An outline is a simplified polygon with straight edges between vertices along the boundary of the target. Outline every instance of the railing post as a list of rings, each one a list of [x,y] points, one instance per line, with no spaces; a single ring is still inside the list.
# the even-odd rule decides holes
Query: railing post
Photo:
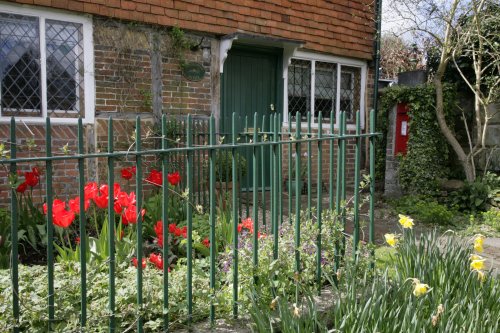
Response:
[[[354,180],[354,214],[353,218],[354,226],[353,244],[354,248],[353,255],[355,260],[357,260],[358,256],[357,252],[358,248],[359,238],[359,200],[360,166],[360,156],[361,150],[360,143],[361,145],[360,130],[360,113],[361,112],[357,111],[356,116],[356,128],[355,151],[355,157]]]
[[[322,189],[321,185],[322,181],[322,124],[322,114],[320,111],[318,118],[318,139],[317,143],[318,151],[317,163],[318,167],[317,172],[317,222],[318,226],[317,247],[317,256],[316,260],[317,270],[316,279],[317,277],[318,290],[318,294],[322,293],[321,292],[321,273],[322,245],[321,241],[322,241],[321,235],[322,229]]]
[[[342,203],[341,199],[342,195],[341,192],[342,182],[344,181],[342,168],[343,169],[342,149],[343,133],[343,124],[345,116],[345,112],[340,112],[338,129],[339,131],[339,135],[337,141],[337,158],[336,181],[335,211],[336,218],[336,222],[339,222],[341,217],[341,205]],[[340,259],[341,253],[339,240],[336,240],[335,245],[335,271],[339,270],[340,264]],[[332,153],[333,149],[331,145],[331,161],[333,161]],[[333,172],[331,168],[331,173]],[[333,125],[330,126],[333,128]],[[332,133],[333,136],[333,130]]]
[[[311,141],[308,141],[307,146],[307,213],[308,219],[312,219],[312,194],[311,192],[312,174],[311,176],[312,162],[311,155],[312,145]],[[307,112],[307,138],[309,139],[312,137],[311,132],[312,132],[311,123],[311,112]]]
[[[111,154],[108,159],[108,231],[109,239],[108,237],[109,255],[109,305],[108,305],[110,314],[109,321],[109,332],[115,332],[115,241],[115,225],[114,202],[114,158]],[[113,133],[113,121],[110,116],[108,119],[108,153],[112,154],[114,152],[113,141],[114,136]],[[82,213],[85,210],[81,210]]]
[[[301,171],[301,143],[296,140],[295,147],[295,152],[296,156],[295,163],[295,182],[296,180],[295,187],[296,194],[295,203],[295,269],[296,283],[299,283],[301,269],[300,262],[300,230],[301,232],[300,223],[301,197],[299,180]],[[300,141],[301,137],[301,117],[297,115],[296,120],[296,132],[295,139]],[[299,300],[298,289],[297,287],[296,294],[296,302],[298,303]]]
[[[265,180],[266,182],[265,170],[266,172],[265,157],[265,146],[261,146],[260,150],[261,164],[261,196],[262,208],[261,206],[262,212],[262,220],[263,224],[266,228],[267,230],[266,222],[266,188],[265,190],[266,185]],[[263,132],[267,132],[265,125],[266,125],[266,117],[264,114],[262,117],[262,127],[261,127]],[[263,139],[263,141],[268,140],[270,139]]]
[[[168,332],[169,328],[169,317],[168,313],[169,305],[169,291],[168,284],[169,278],[168,274],[169,258],[168,211],[168,202],[169,190],[167,174],[168,176],[168,168],[167,153],[163,152],[161,156],[162,170],[162,213],[162,230],[163,246],[162,250],[163,268],[163,320],[164,332]],[[161,146],[163,151],[168,150],[166,115],[162,115],[161,123],[162,129],[162,137]]]
[[[81,301],[81,314],[80,322],[82,327],[86,326],[87,299],[86,294],[87,294],[86,285],[86,251],[87,247],[86,240],[86,216],[83,212],[85,211],[85,196],[84,192],[85,180],[84,173],[85,163],[83,154],[84,154],[83,125],[81,116],[78,120],[78,153],[80,156],[78,159],[78,170],[79,174],[78,178],[79,188],[79,210],[80,212],[79,217],[80,227],[79,225],[80,243],[79,245],[80,249],[80,263]]]
[[[19,332],[19,321],[20,317],[19,300],[19,288],[18,257],[18,204],[16,190],[11,183],[11,258],[12,292],[13,317],[15,321],[13,331],[15,333]],[[10,156],[12,160],[15,160],[17,156],[16,137],[16,125],[15,118],[12,116],[10,123]],[[17,166],[15,162],[10,163],[10,173],[14,176],[17,172]]]
[[[188,325],[191,325],[192,321],[193,310],[192,297],[193,299],[192,290],[192,276],[193,266],[192,243],[192,208],[193,186],[193,152],[190,148],[192,147],[192,120],[191,115],[188,115],[187,120],[187,192],[188,194],[186,203],[187,225],[187,249],[186,253],[187,257],[187,294],[188,316]]]
[[[137,241],[136,245],[137,271],[137,304],[139,312],[139,316],[137,319],[137,333],[143,333],[143,319],[142,315],[143,305],[143,297],[142,288],[143,284],[142,267],[142,217],[141,213],[142,205],[142,159],[141,155],[136,155],[136,205],[137,209],[136,219]],[[139,115],[136,118],[136,138],[136,152],[141,152],[141,121]]]
[[[216,208],[215,197],[215,149],[211,148],[209,151],[209,185],[210,193],[209,191],[210,209],[209,213],[210,229],[210,292],[212,296],[215,296],[215,286],[216,264],[216,219],[215,212]],[[212,114],[209,121],[209,144],[212,148],[216,144],[215,135],[215,120]],[[215,312],[214,297],[211,297],[210,316],[211,325],[213,326],[215,321]]]
[[[233,147],[231,151],[232,151],[232,178],[233,182],[232,195],[232,203],[233,225],[233,317],[237,319],[238,313],[238,232],[237,228],[239,219],[238,214],[236,186],[236,182],[238,178],[236,158],[236,150],[235,146],[237,142],[236,135],[237,137],[236,128],[236,115],[234,112],[232,115],[232,143]]]
[[[252,215],[254,232],[253,237],[253,253],[252,255],[253,259],[254,273],[257,269],[258,265],[258,232],[259,228],[258,207],[258,159],[258,147],[254,145],[252,149],[252,154],[253,180],[252,178],[253,186],[252,198],[253,203],[252,208]],[[258,120],[258,114],[259,113],[255,112],[254,117],[254,122],[253,143],[257,144],[258,140],[258,132],[257,128]],[[254,274],[254,281],[256,284],[257,279]]]
[[[375,132],[375,110],[372,109],[370,112],[370,136],[369,140],[370,148],[369,156],[370,160],[370,190],[369,213],[369,242],[372,246],[374,243],[374,212],[375,190],[375,139],[376,141]],[[371,253],[372,259],[371,268],[374,269],[374,259],[375,253],[372,247]]]
[[[278,135],[278,121],[277,116],[275,113],[273,116],[273,128],[271,129],[273,132],[273,140],[275,144],[272,145],[273,161],[273,168],[271,169],[272,175],[273,184],[272,189],[272,200],[273,204],[272,217],[272,224],[274,241],[273,252],[273,258],[274,260],[278,259],[278,237],[279,239],[278,226],[278,173],[281,172],[277,169],[278,163],[278,144],[279,140]]]
[[[48,331],[52,331],[52,323],[54,319],[55,310],[54,305],[54,267],[53,246],[54,230],[52,213],[53,209],[52,170],[52,160],[46,160],[46,172],[47,208],[47,255],[48,277]],[[50,118],[46,117],[46,157],[52,157],[51,134],[51,127]]]

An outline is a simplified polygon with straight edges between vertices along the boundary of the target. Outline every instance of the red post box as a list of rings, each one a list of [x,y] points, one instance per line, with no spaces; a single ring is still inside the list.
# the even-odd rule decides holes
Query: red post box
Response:
[[[396,113],[396,127],[395,140],[395,144],[394,155],[401,154],[405,155],[407,151],[407,145],[409,133],[409,123],[408,108],[407,104],[403,103],[398,103]]]

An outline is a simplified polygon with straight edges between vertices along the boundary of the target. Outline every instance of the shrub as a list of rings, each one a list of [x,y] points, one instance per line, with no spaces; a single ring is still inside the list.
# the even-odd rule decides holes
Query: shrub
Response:
[[[396,210],[404,214],[410,215],[419,221],[426,224],[432,224],[445,225],[452,224],[454,218],[457,214],[456,210],[451,210],[445,205],[441,204],[429,197],[421,196],[406,196],[392,202]]]
[[[497,231],[500,232],[500,211],[498,210],[492,210],[494,209],[481,213],[482,219],[484,224],[490,226]]]

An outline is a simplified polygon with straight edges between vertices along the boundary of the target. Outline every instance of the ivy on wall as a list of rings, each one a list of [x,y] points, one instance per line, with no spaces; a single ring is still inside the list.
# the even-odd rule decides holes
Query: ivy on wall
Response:
[[[397,86],[388,88],[381,97],[377,125],[377,131],[384,133],[384,139],[379,142],[377,161],[377,168],[379,177],[385,172],[385,165],[388,123],[388,112],[398,103],[407,103],[409,108],[409,138],[406,156],[400,156],[400,162],[398,171],[400,183],[404,191],[425,194],[433,194],[438,188],[438,180],[449,176],[449,147],[439,128],[435,112],[435,90],[432,83],[415,87]],[[453,112],[455,108],[456,96],[454,85],[445,85],[444,90],[444,106],[447,117],[453,117]]]

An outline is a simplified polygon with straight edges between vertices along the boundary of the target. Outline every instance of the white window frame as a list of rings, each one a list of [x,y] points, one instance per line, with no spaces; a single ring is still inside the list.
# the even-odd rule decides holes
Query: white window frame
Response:
[[[310,100],[311,110],[314,110],[315,96],[315,67],[316,61],[323,62],[333,63],[337,65],[336,99],[335,114],[335,123],[334,128],[338,130],[339,126],[340,103],[341,81],[342,66],[355,67],[360,69],[361,80],[360,85],[360,125],[363,130],[365,126],[365,96],[366,86],[367,64],[365,61],[341,57],[315,53],[298,50],[294,54],[293,59],[297,59],[311,61],[311,102]],[[289,126],[288,111],[288,68],[284,73],[284,95],[283,106],[284,104],[283,126]],[[314,116],[314,112],[311,112],[311,128],[318,128],[317,120]],[[356,125],[348,122],[347,126],[347,130],[354,130]],[[323,128],[327,129],[330,126],[329,121],[323,124]],[[307,127],[306,123],[302,122],[302,127]],[[292,128],[296,123],[292,121]]]
[[[86,124],[94,122],[95,112],[95,89],[94,66],[94,57],[92,27],[92,17],[89,15],[77,15],[66,12],[53,9],[42,9],[29,6],[23,6],[0,3],[0,12],[4,13],[36,17],[39,19],[40,48],[41,68],[41,117],[27,117],[21,116],[15,117],[17,121],[21,121],[28,124],[41,124],[45,123],[47,115],[46,49],[45,40],[45,20],[53,20],[72,23],[82,24],[83,40],[83,65],[84,69],[83,78],[83,83],[84,105],[85,111],[81,121]],[[51,124],[77,124],[79,118],[63,118],[51,117]],[[0,123],[10,122],[11,116],[2,116],[0,112]]]

